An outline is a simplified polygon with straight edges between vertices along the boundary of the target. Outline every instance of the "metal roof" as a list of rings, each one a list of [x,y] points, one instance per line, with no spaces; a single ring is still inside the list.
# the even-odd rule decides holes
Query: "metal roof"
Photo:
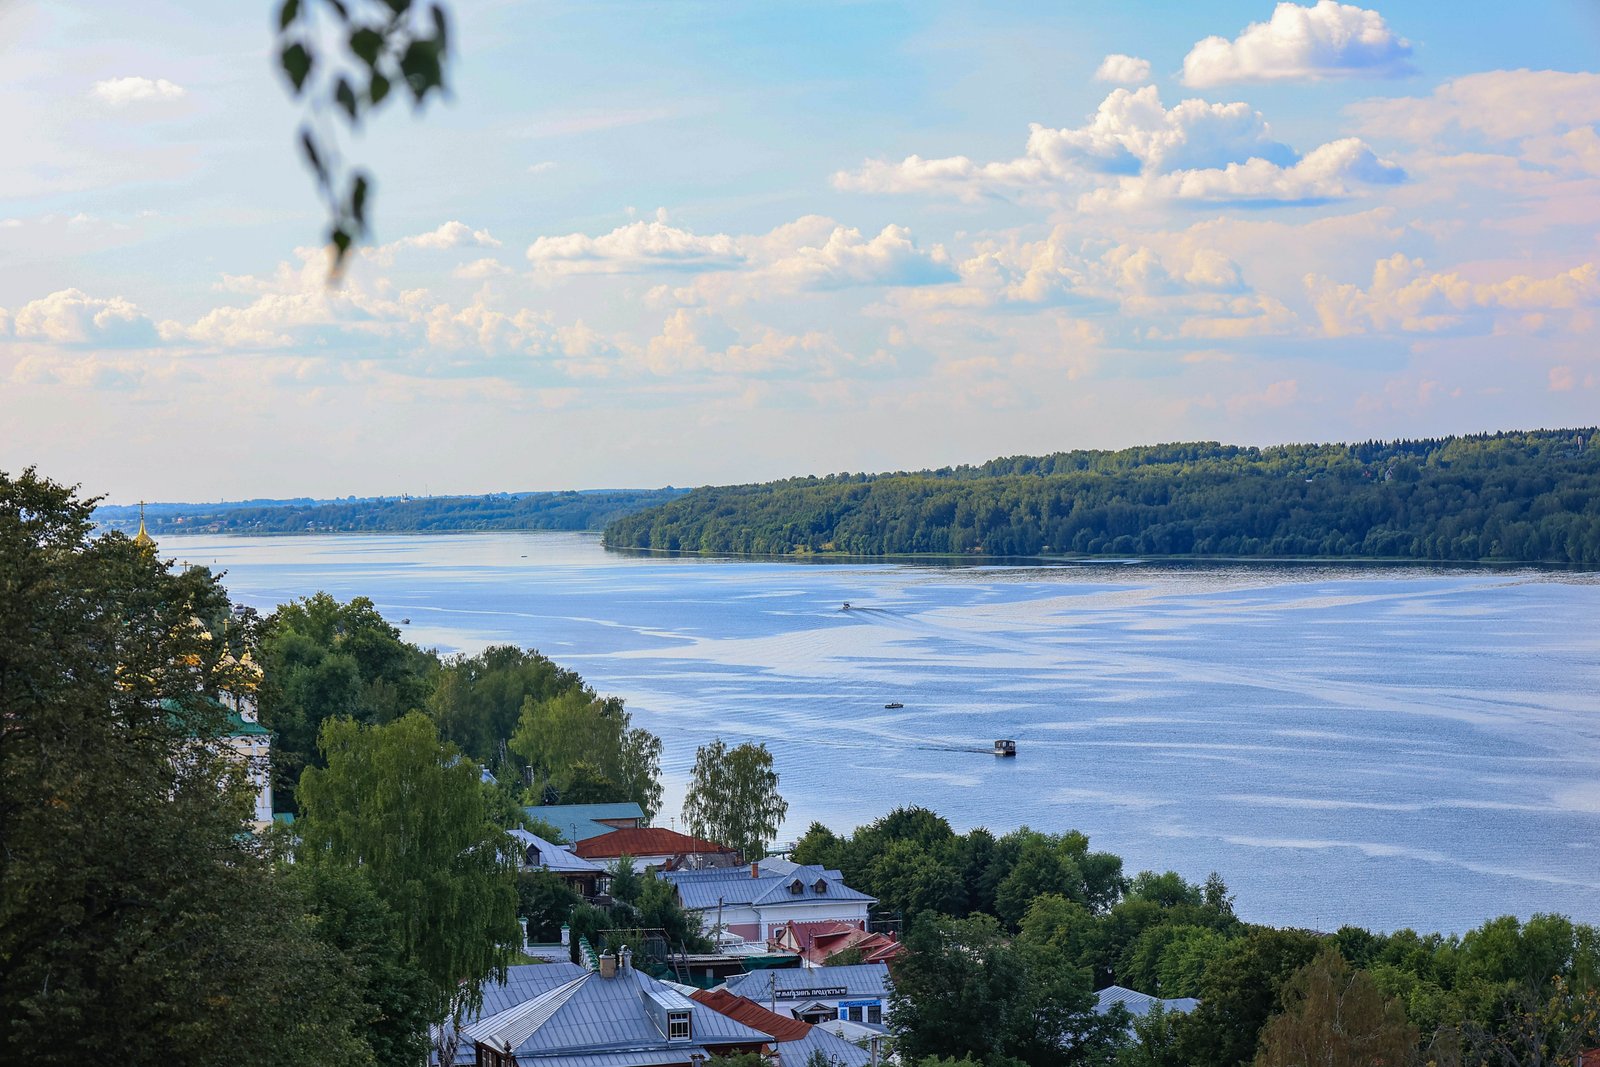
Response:
[[[636,802],[620,803],[553,805],[530,807],[523,809],[532,817],[543,821],[557,828],[568,842],[575,843],[613,831],[618,828],[598,821],[604,819],[619,821],[636,820],[641,824],[647,821],[643,810]]]
[[[873,903],[876,899],[846,886],[839,871],[825,869],[819,866],[797,867],[790,865],[790,870],[780,873],[763,868],[758,877],[752,877],[747,867],[718,868],[661,872],[660,876],[671,882],[677,889],[685,908],[707,910],[716,908],[720,899],[725,906],[780,906],[793,903],[811,904],[828,901]],[[827,888],[820,892],[814,886],[821,880]],[[795,881],[800,881],[800,892],[793,891]]]
[[[697,1056],[704,1060],[711,1060],[717,1053],[700,1046],[679,1044],[670,1049],[647,1051],[631,1051],[544,1055],[517,1054],[517,1063],[522,1067],[650,1067],[691,1062],[691,1058]]]
[[[793,969],[771,969],[752,972],[730,978],[724,988],[733,993],[761,1003],[768,1002],[775,996],[778,1000],[837,999],[841,997],[887,997],[892,987],[887,964],[882,963],[861,964]],[[844,994],[822,994],[818,990],[834,990],[843,988]]]
[[[589,970],[524,1002],[483,1018],[462,1029],[463,1044],[481,1042],[500,1048],[509,1045],[522,1063],[531,1057],[580,1056],[598,1052],[644,1053],[671,1050],[671,1060],[642,1060],[638,1063],[682,1062],[678,1055],[691,1045],[765,1044],[768,1035],[696,1004],[669,986],[633,968],[624,968],[609,980]],[[664,1009],[690,1011],[693,1027],[689,1040],[670,1041],[659,1029],[644,1001],[647,997]]]
[[[1198,1008],[1199,1002],[1196,998],[1163,999],[1122,987],[1114,985],[1098,991],[1096,1011],[1101,1014],[1107,1013],[1113,1005],[1120,1004],[1133,1015],[1140,1017],[1147,1015],[1155,1006],[1160,1005],[1164,1011],[1186,1013]]]
[[[868,1051],[832,1033],[820,1026],[811,1026],[806,1036],[798,1040],[780,1042],[777,1049],[780,1067],[805,1067],[813,1055],[820,1053],[831,1063],[836,1063],[845,1067],[868,1067],[872,1057]]]
[[[518,841],[524,855],[532,865],[558,872],[604,874],[605,870],[602,866],[551,843],[526,830],[518,828],[509,831],[510,835]]]

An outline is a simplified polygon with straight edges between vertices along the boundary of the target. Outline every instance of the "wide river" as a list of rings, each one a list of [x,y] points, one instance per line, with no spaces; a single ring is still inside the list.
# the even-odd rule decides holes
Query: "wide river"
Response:
[[[225,571],[233,599],[262,608],[317,591],[369,598],[416,643],[470,653],[496,642],[533,647],[581,673],[599,692],[624,696],[637,722],[663,737],[667,803],[658,823],[671,825],[698,743],[761,740],[773,751],[791,813],[782,836],[797,837],[813,819],[844,831],[900,805],[926,805],[964,828],[1084,830],[1096,847],[1123,855],[1127,871],[1174,869],[1193,881],[1219,870],[1248,920],[1332,930],[1342,924],[1459,932],[1495,915],[1552,911],[1600,923],[1600,575],[1533,571],[1268,564],[1139,564],[960,566],[645,558],[606,552],[591,534],[535,533],[429,536],[171,537],[162,551]],[[1019,741],[1014,761],[987,754],[1000,737]]]

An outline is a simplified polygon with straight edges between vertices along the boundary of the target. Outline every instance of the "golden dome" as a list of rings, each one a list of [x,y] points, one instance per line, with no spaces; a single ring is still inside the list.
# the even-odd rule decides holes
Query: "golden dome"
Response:
[[[156,542],[147,532],[144,516],[144,501],[140,502],[140,518],[138,531],[133,539],[136,544],[146,548],[154,548]]]

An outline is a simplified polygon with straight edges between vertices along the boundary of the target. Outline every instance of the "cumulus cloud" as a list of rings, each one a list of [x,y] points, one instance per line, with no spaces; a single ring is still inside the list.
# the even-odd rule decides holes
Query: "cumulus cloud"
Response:
[[[1253,23],[1232,41],[1215,35],[1198,42],[1184,59],[1183,82],[1191,87],[1207,87],[1232,82],[1298,80],[1313,80],[1353,76],[1396,77],[1413,73],[1410,42],[1394,33],[1378,12],[1330,0],[1322,0],[1308,8],[1286,1],[1278,4],[1269,22]]]
[[[135,104],[178,100],[185,95],[185,89],[169,80],[133,76],[96,81],[89,90],[93,96],[105,104],[120,108]]]
[[[465,247],[501,247],[501,242],[493,237],[486,229],[474,229],[459,221],[452,220],[444,223],[432,231],[403,237],[393,242],[373,248],[369,254],[376,262],[385,265],[392,263],[398,253],[412,249],[441,250]]]
[[[1149,81],[1151,68],[1149,60],[1122,54],[1110,54],[1105,57],[1097,69],[1095,75],[1096,80],[1119,84],[1134,85]]]
[[[1398,164],[1379,158],[1365,143],[1353,137],[1322,145],[1289,167],[1257,158],[1219,168],[1196,169],[1129,178],[1085,197],[1079,207],[1132,207],[1151,201],[1181,201],[1217,204],[1311,203],[1351,197],[1364,186],[1393,184],[1405,181],[1406,173]]]
[[[1473,283],[1457,272],[1427,272],[1424,261],[1398,254],[1376,263],[1369,288],[1337,283],[1314,273],[1305,278],[1306,289],[1326,335],[1337,337],[1373,332],[1429,333],[1452,329],[1462,324],[1470,312],[1496,309],[1523,312],[1572,311],[1600,303],[1600,268],[1590,262],[1546,278],[1518,275],[1490,283]]]
[[[907,228],[889,224],[876,236],[866,240],[858,229],[834,226],[823,241],[813,244],[802,244],[787,251],[760,272],[763,276],[784,288],[816,290],[836,289],[854,286],[913,286],[953,281],[957,276],[946,260],[942,248],[930,253],[919,250]]]
[[[537,270],[558,274],[599,273],[634,273],[648,271],[709,271],[734,269],[746,260],[734,237],[724,234],[700,235],[669,225],[665,211],[658,211],[655,221],[636,221],[597,237],[581,234],[540,237],[527,249],[527,257]]]
[[[1600,73],[1522,70],[1477,73],[1442,83],[1429,96],[1376,99],[1355,103],[1347,109],[1368,135],[1424,144],[1463,134],[1482,136],[1496,142],[1510,142],[1531,135],[1591,126],[1600,121]]]
[[[972,199],[1014,188],[1083,183],[1101,175],[1160,173],[1186,168],[1208,168],[1255,157],[1280,164],[1294,162],[1294,151],[1274,139],[1262,115],[1243,102],[1213,103],[1197,99],[1184,100],[1170,109],[1164,107],[1155,86],[1111,91],[1085,126],[1059,129],[1032,124],[1024,155],[1014,160],[979,164],[964,156],[930,160],[913,155],[898,163],[871,161],[857,172],[840,172],[833,177],[835,186],[843,190],[892,193],[945,192]]]
[[[154,324],[138,307],[120,296],[107,299],[92,297],[75,288],[70,288],[27,303],[12,315],[11,332],[18,339],[71,345],[140,346],[157,343],[158,337]]]

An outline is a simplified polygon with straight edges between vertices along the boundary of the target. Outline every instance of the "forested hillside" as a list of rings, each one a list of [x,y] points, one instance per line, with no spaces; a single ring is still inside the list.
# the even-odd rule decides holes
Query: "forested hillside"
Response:
[[[669,488],[645,490],[609,490],[455,496],[399,497],[314,501],[306,499],[216,504],[158,504],[145,507],[145,522],[151,534],[211,532],[251,534],[322,532],[436,532],[508,530],[598,530],[618,517],[666,502],[684,491]],[[139,507],[122,505],[97,507],[94,517],[100,526],[131,533],[138,528]]]
[[[1078,451],[921,472],[800,478],[765,484],[703,488],[645,511],[615,519],[604,530],[608,547],[715,553],[974,554],[1009,556],[1038,554],[1323,557],[1600,563],[1600,461],[1592,446],[1593,428],[1352,444],[1289,445],[1260,449],[1205,443],[1169,444],[1110,451]]]

